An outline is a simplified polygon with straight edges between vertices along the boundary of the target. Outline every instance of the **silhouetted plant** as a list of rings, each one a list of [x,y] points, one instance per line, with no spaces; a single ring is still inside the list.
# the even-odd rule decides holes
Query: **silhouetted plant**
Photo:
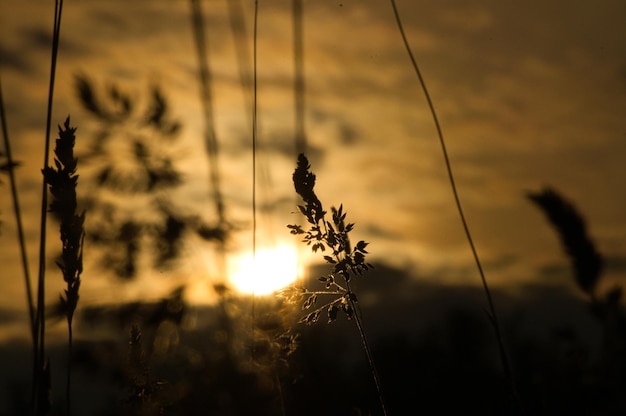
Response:
[[[40,218],[39,253],[38,259],[39,263],[37,282],[37,299],[34,307],[33,334],[33,377],[32,400],[32,413],[36,415],[45,415],[51,410],[51,389],[50,362],[46,355],[45,336],[46,332],[45,327],[46,316],[45,307],[45,292],[46,252],[46,235],[48,211],[48,185],[45,177],[42,182]],[[55,0],[53,29],[52,33],[51,58],[47,104],[43,170],[48,168],[50,148],[50,138],[52,126],[52,111],[57,61],[60,39],[61,20],[63,5],[63,0]],[[69,399],[69,387],[68,390],[68,415],[70,414]]]
[[[168,101],[157,86],[152,87],[145,109],[140,109],[131,96],[114,85],[108,89],[104,99],[100,97],[90,80],[83,76],[76,76],[76,86],[81,104],[101,125],[93,137],[90,148],[82,158],[91,161],[96,168],[92,178],[95,184],[85,202],[90,211],[91,224],[87,231],[88,238],[97,246],[103,249],[101,263],[120,278],[131,279],[136,275],[138,258],[143,249],[146,238],[153,246],[147,250],[152,254],[153,266],[159,268],[169,267],[172,261],[178,258],[184,239],[190,234],[196,234],[201,240],[224,242],[228,231],[224,224],[211,225],[202,220],[199,215],[182,214],[167,196],[167,192],[174,190],[183,184],[184,178],[176,166],[174,154],[172,148],[181,130],[181,124],[171,116]],[[154,215],[137,215],[138,207],[124,208],[119,195],[138,197],[145,203],[144,210],[151,210]]]
[[[585,220],[573,204],[556,191],[550,188],[546,188],[538,192],[528,192],[527,197],[542,210],[559,236],[565,252],[569,258],[574,274],[576,285],[588,296],[592,314],[602,323],[605,373],[605,388],[613,390],[617,397],[621,397],[626,383],[626,312],[622,301],[622,288],[617,285],[611,288],[601,297],[597,292],[598,285],[604,271],[604,261],[595,244],[588,234]],[[622,399],[618,399],[611,406],[617,409],[626,410],[626,404]]]
[[[382,411],[386,415],[386,409],[382,393],[382,388],[364,329],[362,325],[357,296],[351,289],[350,282],[353,277],[362,275],[373,266],[365,261],[367,243],[362,240],[357,242],[353,249],[350,243],[349,235],[355,224],[345,222],[346,215],[341,204],[338,209],[331,207],[332,216],[331,221],[327,219],[326,212],[314,191],[316,176],[311,172],[308,159],[300,153],[293,177],[293,182],[296,191],[304,201],[304,205],[298,205],[298,209],[306,218],[309,225],[308,230],[299,225],[287,225],[293,235],[303,235],[303,242],[310,246],[313,252],[329,250],[329,255],[323,255],[324,260],[332,266],[332,272],[318,279],[325,285],[325,290],[313,291],[300,287],[289,287],[282,290],[279,294],[291,301],[299,302],[305,298],[302,308],[314,310],[306,314],[300,321],[309,324],[317,322],[322,312],[326,311],[329,323],[335,321],[339,312],[343,312],[348,319],[353,319],[358,329],[376,386]],[[322,306],[316,307],[319,297],[327,297],[332,299],[324,302]]]
[[[50,207],[50,212],[54,214],[60,222],[60,231],[62,246],[61,260],[56,262],[63,274],[63,278],[67,285],[65,292],[65,297],[61,296],[61,302],[66,310],[68,324],[71,328],[72,318],[78,302],[78,293],[80,285],[80,278],[83,268],[82,264],[85,212],[77,214],[77,198],[76,189],[78,178],[76,173],[77,161],[74,155],[75,133],[76,128],[70,126],[70,120],[68,116],[63,127],[59,126],[59,137],[56,141],[55,154],[55,167],[48,167],[42,171],[53,198]]]
[[[298,166],[293,175],[293,179],[296,191],[304,201],[306,205],[298,205],[298,209],[307,219],[310,225],[309,229],[305,230],[299,225],[287,225],[291,233],[297,235],[303,235],[303,242],[310,246],[313,252],[329,250],[331,255],[322,256],[326,262],[333,265],[333,271],[329,275],[320,277],[319,280],[324,283],[327,290],[311,292],[290,288],[283,292],[284,295],[296,295],[300,297],[308,296],[303,305],[303,309],[309,309],[317,304],[318,296],[323,295],[331,295],[336,298],[302,318],[301,322],[312,323],[317,321],[322,310],[326,309],[329,323],[336,319],[338,311],[344,312],[348,318],[352,318],[354,314],[353,302],[357,302],[356,296],[349,288],[349,283],[352,276],[361,275],[373,266],[365,261],[366,248],[368,244],[364,241],[359,241],[352,250],[348,235],[355,225],[351,223],[346,224],[342,205],[337,209],[331,206],[332,218],[332,223],[326,219],[326,213],[314,192],[315,175],[309,171],[310,166],[305,156],[301,154],[298,160]]]
[[[450,185],[459,217],[479,275],[487,301],[488,307],[487,314],[495,334],[502,367],[509,386],[513,402],[517,412],[523,413],[519,396],[504,342],[497,312],[476,246],[473,240],[464,212],[458,192],[441,125],[427,86],[416,59],[413,53],[406,35],[400,14],[395,0],[389,0],[395,18],[396,24],[411,64],[427,103],[436,130],[444,161]]]
[[[603,269],[603,260],[587,233],[585,221],[572,204],[551,188],[547,188],[539,192],[527,194],[528,198],[541,209],[557,232],[566,253],[572,262],[577,284],[588,296],[593,296]]]
[[[79,290],[83,268],[83,249],[85,212],[77,213],[77,198],[76,189],[78,178],[76,172],[77,160],[74,155],[75,135],[76,128],[70,126],[70,117],[68,116],[63,126],[59,126],[59,134],[54,151],[55,155],[55,167],[48,167],[43,170],[44,179],[49,186],[52,199],[49,210],[58,218],[60,225],[60,236],[62,244],[62,251],[61,258],[56,263],[63,275],[66,285],[65,294],[60,296],[61,307],[66,317],[68,328],[68,354],[66,396],[68,409],[70,408],[71,369],[72,349],[72,322],[79,298]]]

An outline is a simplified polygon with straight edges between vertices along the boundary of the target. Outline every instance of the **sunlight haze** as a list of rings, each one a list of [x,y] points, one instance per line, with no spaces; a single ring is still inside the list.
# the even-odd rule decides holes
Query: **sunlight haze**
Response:
[[[295,281],[301,274],[302,266],[298,264],[297,252],[292,247],[284,246],[279,246],[271,249],[260,248],[254,254],[248,253],[240,256],[236,264],[232,267],[233,272],[230,280],[236,289],[243,293],[257,295],[267,295],[295,282]]]
[[[614,281],[623,281],[626,252],[626,195],[623,191],[626,123],[626,41],[623,2],[426,2],[398,1],[406,31],[438,111],[461,200],[491,285],[515,292],[531,284],[570,284],[567,264],[556,236],[524,194],[550,185],[572,200],[587,217],[589,231],[609,260],[605,275]],[[448,285],[480,285],[454,203],[432,120],[386,1],[306,1],[304,20],[305,125],[308,157],[317,176],[316,189],[327,210],[342,203],[354,227],[354,238],[370,242],[371,261],[399,267],[415,280]],[[180,173],[181,185],[144,197],[122,195],[124,215],[136,222],[153,219],[155,207],[176,213],[191,224],[215,224],[216,212],[205,146],[196,57],[186,1],[114,1],[65,2],[53,116],[53,134],[68,114],[78,128],[76,144],[79,155],[86,153],[102,132],[99,123],[77,98],[76,76],[85,75],[104,102],[112,85],[132,98],[139,116],[148,107],[151,88],[157,85],[168,102],[169,116],[182,126],[175,141],[146,140],[157,161],[169,158]],[[14,157],[21,163],[16,172],[26,231],[31,270],[37,270],[39,193],[47,90],[52,2],[4,0],[0,6],[0,68]],[[270,242],[290,238],[286,224],[302,223],[291,178],[295,166],[292,27],[289,1],[259,1],[258,54],[258,130],[256,178],[258,233]],[[252,218],[251,93],[242,87],[242,73],[251,75],[252,2],[242,2],[246,32],[234,34],[229,22],[227,2],[205,1],[216,135],[219,146],[218,164],[226,219],[233,227],[227,249],[236,258],[250,251]],[[212,243],[198,238],[181,241],[177,262],[154,267],[155,247],[139,245],[137,279],[117,279],[101,269],[108,259],[88,240],[81,300],[163,297],[175,285],[224,281],[215,256],[207,266],[204,252],[216,249]],[[2,198],[1,261],[7,271],[0,301],[3,307],[26,314],[24,287],[19,266],[11,200]],[[57,223],[49,222],[49,300],[55,301],[63,287],[52,258],[58,251]],[[97,163],[109,160],[103,153],[101,159],[79,156],[79,196],[95,189]],[[126,141],[145,133],[139,121],[109,132]],[[112,146],[110,160],[123,162],[128,153]],[[244,61],[239,61],[235,38],[244,35]],[[98,215],[87,212],[87,228]],[[9,184],[3,179],[2,192],[8,196]]]

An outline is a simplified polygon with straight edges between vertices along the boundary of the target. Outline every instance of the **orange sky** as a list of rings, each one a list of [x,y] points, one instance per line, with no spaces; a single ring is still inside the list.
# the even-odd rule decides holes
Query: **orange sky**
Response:
[[[397,1],[411,43],[439,113],[462,202],[490,283],[516,289],[536,281],[568,283],[567,264],[554,234],[539,211],[526,200],[523,193],[549,184],[570,198],[587,216],[591,234],[609,260],[608,275],[623,278],[626,250],[626,205],[624,156],[626,152],[626,29],[623,24],[626,8],[622,1],[485,2],[421,2]],[[319,197],[328,206],[342,203],[356,226],[354,238],[370,241],[371,260],[404,268],[417,278],[435,282],[479,283],[454,205],[433,123],[401,42],[389,5],[385,1],[305,1],[306,128]],[[183,208],[211,214],[206,157],[201,139],[202,121],[188,4],[184,1],[69,1],[64,6],[53,123],[61,123],[69,113],[78,129],[77,147],[83,137],[94,133],[95,126],[76,98],[72,80],[77,73],[87,74],[100,88],[112,82],[139,98],[156,82],[171,101],[173,113],[183,124],[180,165],[188,182],[173,198]],[[17,173],[33,267],[37,248],[39,195],[53,2],[4,0],[0,8],[0,70],[14,157],[23,163]],[[293,70],[289,0],[259,1],[258,60],[259,139],[258,202],[274,209],[259,217],[259,243],[291,239],[284,225],[294,221],[291,174],[295,166],[293,143]],[[221,148],[220,167],[228,216],[243,226],[232,249],[250,249],[251,159],[250,114],[241,89],[225,1],[205,1],[214,82],[216,129]],[[0,304],[7,308],[24,308],[23,284],[19,273],[10,198],[1,199],[2,227],[0,260],[7,270]],[[81,292],[85,302],[118,296],[109,278],[95,277],[96,270],[85,270]],[[188,247],[189,258],[179,275],[188,280],[206,264],[202,248]],[[160,296],[159,287],[146,280],[127,293]],[[251,33],[252,1],[242,1]],[[554,276],[546,275],[551,266],[558,266]],[[4,195],[9,193],[8,181],[3,181]]]

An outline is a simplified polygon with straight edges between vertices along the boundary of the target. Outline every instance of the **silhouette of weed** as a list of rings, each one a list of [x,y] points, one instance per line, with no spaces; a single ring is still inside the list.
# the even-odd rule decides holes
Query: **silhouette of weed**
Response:
[[[367,243],[360,239],[352,249],[348,234],[353,230],[354,224],[345,222],[346,215],[341,204],[338,209],[331,207],[332,219],[328,220],[324,209],[314,190],[316,175],[311,172],[308,160],[303,153],[298,156],[297,166],[293,174],[293,181],[296,192],[304,200],[304,205],[298,205],[298,210],[306,218],[309,225],[308,230],[299,225],[288,225],[291,234],[303,236],[302,242],[311,247],[313,252],[324,252],[328,249],[330,255],[323,255],[324,260],[332,266],[332,272],[318,279],[326,286],[324,291],[313,291],[300,287],[287,287],[278,294],[292,302],[298,302],[305,298],[302,309],[314,309],[299,321],[310,325],[317,322],[322,312],[326,309],[329,324],[335,321],[340,310],[349,319],[353,319],[358,329],[377,390],[383,415],[387,412],[382,392],[382,387],[371,351],[362,323],[357,296],[351,289],[350,282],[353,277],[362,275],[374,266],[365,261]],[[324,302],[322,306],[316,307],[319,297],[328,297],[332,300]]]

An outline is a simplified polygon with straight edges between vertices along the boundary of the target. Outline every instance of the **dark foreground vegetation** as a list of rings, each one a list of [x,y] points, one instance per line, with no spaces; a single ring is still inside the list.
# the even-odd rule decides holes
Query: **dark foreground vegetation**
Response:
[[[249,318],[249,299],[224,296],[224,303],[213,308],[190,308],[175,294],[161,303],[124,305],[116,308],[84,308],[76,330],[84,336],[75,341],[73,403],[75,414],[178,415],[201,414],[232,415],[336,415],[381,414],[375,387],[354,325],[341,316],[331,325],[295,326],[291,335],[299,334],[294,347],[276,337],[301,314],[300,309],[283,309],[279,318],[275,312],[281,307],[276,299],[259,300],[254,357],[251,352],[252,331]],[[500,415],[515,414],[510,407],[509,393],[499,365],[491,331],[483,313],[481,291],[471,287],[444,287],[410,281],[405,273],[378,264],[358,289],[362,300],[375,295],[380,301],[374,306],[363,305],[364,316],[390,414],[469,414]],[[624,334],[595,315],[587,302],[560,286],[525,288],[523,300],[494,292],[502,307],[503,327],[526,415],[616,415],[623,412],[623,360],[614,348]],[[30,405],[29,351],[27,344],[2,346],[4,382],[1,414],[28,414]],[[63,386],[64,345],[51,346],[49,354],[53,363],[53,386]],[[65,414],[64,397],[61,388],[54,390],[53,414]],[[141,327],[141,337],[133,336],[132,322]]]

